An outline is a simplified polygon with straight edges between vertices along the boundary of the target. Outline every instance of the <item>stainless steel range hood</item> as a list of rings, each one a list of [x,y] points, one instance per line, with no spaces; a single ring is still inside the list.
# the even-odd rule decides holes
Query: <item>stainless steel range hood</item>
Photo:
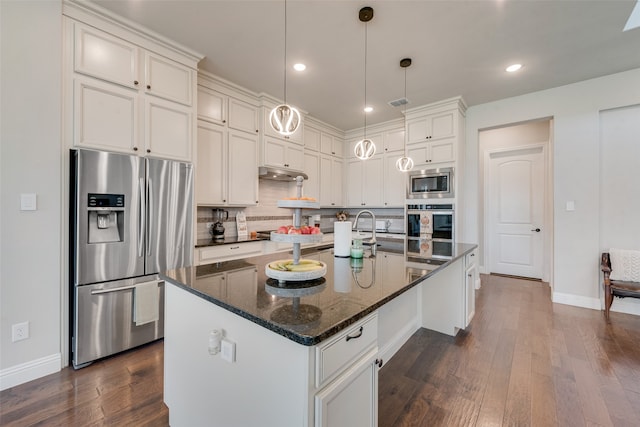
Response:
[[[307,181],[308,177],[304,172],[285,168],[281,168],[265,166],[259,166],[259,179],[265,179],[281,181],[294,181],[297,176],[301,176]]]

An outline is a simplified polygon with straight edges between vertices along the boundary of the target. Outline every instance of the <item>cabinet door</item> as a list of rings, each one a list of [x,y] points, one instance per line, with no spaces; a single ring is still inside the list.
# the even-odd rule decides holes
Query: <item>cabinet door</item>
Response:
[[[320,157],[320,199],[319,199],[321,206],[325,206],[329,207],[332,206],[333,200],[333,180],[332,173],[333,166],[332,157],[324,155]]]
[[[477,272],[477,268],[475,264],[466,269],[465,284],[465,321],[466,319],[465,327],[469,325],[475,313],[475,279]]]
[[[378,367],[374,364],[375,356],[375,351],[368,353],[328,386],[315,395],[315,427],[347,426],[352,427],[373,427],[377,425],[378,376]]]
[[[370,207],[379,207],[383,206],[383,173],[384,165],[382,156],[375,156],[363,162],[364,170],[364,174],[362,178],[362,192],[363,206]]]
[[[228,105],[228,110],[229,117],[228,122],[228,126],[233,129],[249,132],[257,135],[259,127],[258,122],[258,111],[257,107],[243,101],[230,97],[229,96]]]
[[[357,159],[353,159],[348,162],[347,171],[347,206],[352,207],[363,207],[363,193],[362,195],[363,179],[364,161]]]
[[[228,138],[228,204],[245,206],[256,205],[258,200],[258,136],[244,132],[234,131],[229,131]]]
[[[344,141],[341,138],[335,137],[333,139],[333,151],[335,156],[340,158],[344,157],[343,156]]]
[[[449,138],[438,141],[434,141],[429,143],[430,153],[430,163],[434,163],[451,162],[455,161],[455,145],[454,138]]]
[[[374,144],[376,148],[376,154],[381,154],[384,150],[383,134],[373,134],[371,135],[367,134],[367,138],[371,140]],[[345,154],[352,158],[356,158],[354,150],[356,145],[363,139],[363,135],[358,138],[350,141],[349,140],[349,146],[348,148],[349,152]]]
[[[427,138],[429,130],[428,123],[428,119],[424,117],[408,120],[406,126],[407,144],[424,142],[429,138]]]
[[[75,37],[74,50],[74,71],[132,88],[139,87],[138,50],[136,46],[94,28],[75,23],[74,28]]]
[[[193,83],[195,71],[183,65],[164,57],[148,52],[145,55],[145,89],[146,93],[189,106],[193,105]]]
[[[343,206],[344,191],[343,168],[343,161],[333,158],[332,161],[332,168],[333,186],[332,199],[331,206],[338,207]]]
[[[396,161],[404,154],[401,152],[395,152],[397,153],[385,154],[384,157],[384,207],[403,207],[404,205],[407,179],[407,173],[399,171],[396,167]]]
[[[325,133],[322,133],[320,139],[320,151],[324,154],[335,155],[334,147],[333,146],[334,140],[333,136]]]
[[[146,121],[145,132],[146,152],[154,157],[160,157],[191,162],[192,158],[193,128],[192,108],[152,97],[146,97],[145,108],[145,115]]]
[[[424,166],[429,164],[429,152],[428,147],[426,142],[421,143],[409,145],[407,148],[408,156],[414,161],[415,169],[419,169],[418,165],[419,166]]]
[[[269,138],[265,138],[264,143],[264,164],[269,166],[280,167],[285,167],[286,161],[286,150],[285,143],[281,141]]]
[[[288,144],[286,147],[286,164],[289,168],[302,171],[304,166],[304,151],[302,147],[298,145]]]
[[[198,126],[197,151],[196,180],[196,204],[201,205],[213,205],[226,203],[226,188],[227,174],[226,161],[227,156],[226,149],[226,140],[227,132],[223,127],[200,122]]]
[[[443,113],[431,115],[429,117],[430,134],[429,132],[430,139],[437,139],[451,137],[456,135],[455,122],[455,117],[456,113],[453,111]]]
[[[305,126],[304,131],[304,145],[305,149],[316,151],[320,150],[320,138],[321,132],[318,130],[311,127]]]
[[[227,97],[221,93],[217,92],[205,87],[199,86],[198,89],[197,108],[199,120],[203,120],[221,125],[225,124],[227,120]]]
[[[304,192],[303,196],[313,197],[320,201],[320,180],[319,157],[317,153],[313,152],[304,152],[304,163],[303,170],[308,176],[308,180],[304,184],[303,190]]]
[[[131,153],[138,150],[138,140],[139,136],[138,123],[138,99],[137,92],[133,90],[87,78],[77,77],[74,81],[74,128],[73,141],[76,146]]]
[[[395,151],[399,151],[404,149],[404,135],[405,133],[403,128],[399,128],[401,129],[397,129],[385,132],[383,135],[384,151],[386,152]]]

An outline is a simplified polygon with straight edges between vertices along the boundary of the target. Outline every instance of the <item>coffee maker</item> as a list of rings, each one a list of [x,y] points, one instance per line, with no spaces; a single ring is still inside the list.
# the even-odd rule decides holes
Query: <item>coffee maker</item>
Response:
[[[228,211],[221,209],[212,209],[213,215],[215,222],[212,226],[210,232],[213,238],[214,239],[219,240],[224,239],[224,232],[225,230],[223,225],[223,221],[228,220]]]

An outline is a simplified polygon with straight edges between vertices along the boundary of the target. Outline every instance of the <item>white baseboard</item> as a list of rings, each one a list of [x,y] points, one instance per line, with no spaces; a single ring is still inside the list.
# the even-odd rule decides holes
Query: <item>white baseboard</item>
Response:
[[[418,320],[416,316],[412,321],[407,323],[402,329],[398,330],[396,334],[393,337],[384,347],[379,350],[379,354],[383,361],[388,361],[410,338],[418,329]]]
[[[553,295],[553,302],[598,310],[603,310],[604,302],[599,298],[593,298],[554,292]],[[621,299],[615,297],[611,309],[612,312],[618,312],[635,315],[640,315],[640,302],[632,298],[627,298]]]
[[[61,354],[57,353],[49,356],[44,357],[5,369],[0,372],[0,390],[4,390],[42,377],[61,370]]]

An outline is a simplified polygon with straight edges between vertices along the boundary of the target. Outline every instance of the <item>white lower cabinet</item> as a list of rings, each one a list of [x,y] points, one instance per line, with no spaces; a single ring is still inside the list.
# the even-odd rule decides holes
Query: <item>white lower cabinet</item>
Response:
[[[315,393],[314,403],[315,409],[315,427],[350,426],[372,427],[377,425],[377,412],[378,356],[377,338],[378,330],[377,313],[374,313],[316,347],[316,387],[320,390]]]
[[[376,363],[377,349],[373,349],[367,353],[338,378],[315,396],[315,427],[347,426],[352,427],[370,427],[377,426],[378,376],[378,367]]]
[[[198,265],[209,264],[217,262],[227,261],[252,256],[262,255],[263,245],[261,241],[255,241],[253,242],[245,242],[241,243],[211,246],[199,248],[196,248],[196,253],[195,260]]]

